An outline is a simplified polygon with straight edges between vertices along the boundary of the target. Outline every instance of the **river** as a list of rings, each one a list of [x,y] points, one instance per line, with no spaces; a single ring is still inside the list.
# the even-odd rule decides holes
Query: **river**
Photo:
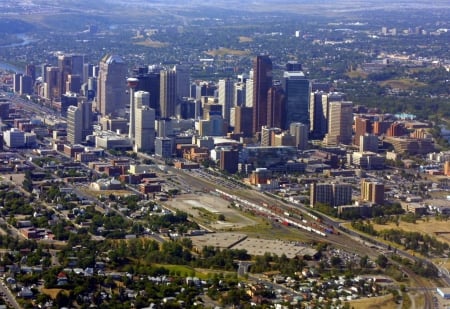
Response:
[[[24,73],[24,70],[13,65],[2,61],[0,61],[0,71],[9,71],[19,73]]]

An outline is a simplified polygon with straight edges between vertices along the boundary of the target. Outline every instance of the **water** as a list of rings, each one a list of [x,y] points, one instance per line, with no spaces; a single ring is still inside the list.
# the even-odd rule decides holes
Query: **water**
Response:
[[[2,61],[0,61],[0,70],[7,71],[9,71],[19,73],[24,73],[24,70],[13,65]]]

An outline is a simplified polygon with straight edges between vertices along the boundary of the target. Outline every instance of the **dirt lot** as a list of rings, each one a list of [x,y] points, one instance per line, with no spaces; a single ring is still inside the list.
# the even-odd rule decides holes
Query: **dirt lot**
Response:
[[[187,195],[178,196],[164,203],[164,205],[170,208],[186,212],[198,222],[207,226],[215,230],[233,230],[255,225],[259,224],[259,222],[243,214],[239,211],[228,206],[231,204],[227,201],[218,197],[207,194],[185,194]]]

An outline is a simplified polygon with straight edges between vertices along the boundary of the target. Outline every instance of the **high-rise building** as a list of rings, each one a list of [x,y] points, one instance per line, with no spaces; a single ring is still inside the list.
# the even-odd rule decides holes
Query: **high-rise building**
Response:
[[[268,92],[270,87],[272,87],[272,62],[269,56],[257,56],[253,62],[253,134],[261,131],[261,127],[267,125],[268,103]]]
[[[267,98],[267,126],[280,128],[284,129],[286,114],[285,110],[286,104],[285,105],[286,99],[285,93],[280,85],[275,85],[270,87],[268,91]]]
[[[324,204],[335,207],[342,205],[347,205],[351,204],[352,200],[352,186],[349,184],[325,183],[314,183],[311,185],[310,198],[310,206],[313,207],[318,203]]]
[[[367,151],[376,153],[377,151],[378,153],[378,137],[375,135],[366,133],[366,134],[360,136],[359,139],[360,140],[359,145],[359,151],[361,152],[365,152]]]
[[[373,132],[373,127],[372,122],[370,119],[360,116],[356,117],[355,118],[355,128],[354,143],[356,146],[360,146],[360,137]]]
[[[219,80],[219,91],[218,102],[222,107],[222,112],[223,118],[227,120],[229,123],[230,119],[230,110],[233,106],[233,96],[234,84],[232,80],[233,79],[228,78],[227,79],[223,79]]]
[[[231,149],[223,149],[220,153],[220,162],[219,166],[222,171],[225,171],[231,174],[235,174],[238,170],[239,157],[239,153],[237,150]]]
[[[233,102],[234,106],[245,106],[246,104],[246,84],[243,82],[239,82],[234,84],[234,95]]]
[[[160,81],[161,83],[160,71],[159,69],[150,71],[148,67],[141,67],[133,72],[133,76],[139,80],[138,86],[136,88],[137,91],[144,91],[150,94],[149,102],[149,106],[155,110],[156,116],[158,119],[160,116]]]
[[[254,97],[253,88],[254,83],[253,79],[249,78],[248,78],[245,83],[246,92],[245,101],[245,106],[248,107],[253,107],[253,95]]]
[[[279,128],[264,126],[261,129],[261,146],[273,146],[274,144],[274,138],[275,134],[281,134],[282,132],[283,131]]]
[[[328,125],[327,121],[328,117],[328,100],[327,94],[321,91],[317,91],[312,93],[310,99],[310,131],[312,139],[323,139],[328,131]]]
[[[135,150],[142,152],[153,152],[155,149],[155,110],[151,108],[147,105],[136,106],[135,125]]]
[[[75,93],[79,93],[81,88],[81,78],[79,75],[69,74],[67,77],[66,85],[65,89],[67,90],[63,93],[70,92]]]
[[[187,64],[178,64],[174,67],[174,71],[176,72],[176,81],[177,97],[180,99],[184,97],[189,97],[190,95],[190,66]]]
[[[21,73],[17,73],[13,74],[13,86],[14,92],[19,93],[20,91],[20,83],[21,77],[24,75]]]
[[[36,68],[34,64],[27,64],[25,70],[25,75],[30,76],[32,80],[32,83],[34,83],[36,79]]]
[[[172,148],[172,140],[171,138],[163,137],[157,137],[155,140],[155,155],[161,158],[171,158],[173,153]]]
[[[82,83],[84,60],[84,56],[72,54],[66,55],[58,55],[58,68],[60,69],[61,79],[61,94],[63,94],[67,91],[66,84],[68,80],[68,75],[78,75],[80,79],[80,87]],[[73,92],[78,92],[81,90],[79,89]]]
[[[92,133],[92,104],[89,102],[81,102],[76,106],[70,106],[67,111],[67,140],[72,144],[79,144],[85,141],[86,137]]]
[[[20,86],[19,93],[20,95],[31,94],[33,93],[33,81],[31,76],[25,75],[21,75],[20,78]]]
[[[126,91],[127,83],[126,85],[127,66],[123,59],[117,55],[106,54],[101,60],[99,64],[97,95],[97,110],[104,116],[109,114],[113,115],[117,114],[118,110],[124,109],[128,101]]]
[[[176,87],[177,83],[176,72],[173,70],[162,70],[160,73],[160,114],[162,118],[172,117],[175,116],[175,113],[177,101],[177,91]]]
[[[234,132],[236,133],[240,133],[245,137],[251,137],[252,135],[252,131],[253,127],[252,124],[253,116],[253,112],[252,107],[239,106],[235,106],[235,125]]]
[[[348,101],[340,101],[338,102],[334,101],[329,103],[329,111],[328,128],[328,132],[325,138],[325,144],[330,145],[341,145],[339,144],[350,145],[352,142],[352,136],[353,114],[353,106],[352,102]]]
[[[286,71],[289,72],[297,72],[302,71],[302,67],[301,63],[294,61],[289,61],[286,65]]]
[[[307,149],[308,147],[308,126],[304,124],[297,122],[295,123],[291,123],[290,126],[290,133],[295,139],[295,145],[298,149],[303,150]]]
[[[366,179],[362,179],[361,182],[361,200],[382,205],[383,205],[385,196],[384,193],[384,186],[382,183],[374,182],[370,181]]]
[[[309,80],[305,76],[303,72],[299,71],[288,71],[284,73],[284,86],[286,97],[286,123],[282,128],[288,128],[291,122],[300,122],[306,125],[310,125],[309,112],[310,98],[311,90],[311,86]]]
[[[46,82],[46,86],[44,90],[44,97],[48,99],[49,100],[59,100],[62,94],[60,84],[61,86],[61,76],[60,69],[57,67],[46,67],[46,79],[45,77]]]
[[[133,143],[135,135],[135,115],[136,111],[135,100],[135,96],[134,91],[138,84],[138,79],[134,78],[129,78],[127,79],[127,83],[129,90],[130,94],[129,121],[129,129],[128,127],[129,134],[128,136],[132,143]]]

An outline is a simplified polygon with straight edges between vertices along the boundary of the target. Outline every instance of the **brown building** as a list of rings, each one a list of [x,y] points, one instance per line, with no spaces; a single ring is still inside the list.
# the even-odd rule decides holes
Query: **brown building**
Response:
[[[253,62],[253,126],[252,133],[255,134],[260,131],[262,126],[267,125],[268,105],[268,92],[270,87],[272,87],[272,62],[268,55],[262,55],[255,58]]]
[[[384,185],[380,183],[375,182],[371,182],[366,179],[362,179],[361,184],[361,200],[382,205],[384,204]]]
[[[354,140],[354,144],[358,146],[360,145],[360,136],[363,136],[368,133],[372,133],[373,129],[373,125],[370,119],[365,118],[361,117],[356,117],[355,120],[355,129]]]

